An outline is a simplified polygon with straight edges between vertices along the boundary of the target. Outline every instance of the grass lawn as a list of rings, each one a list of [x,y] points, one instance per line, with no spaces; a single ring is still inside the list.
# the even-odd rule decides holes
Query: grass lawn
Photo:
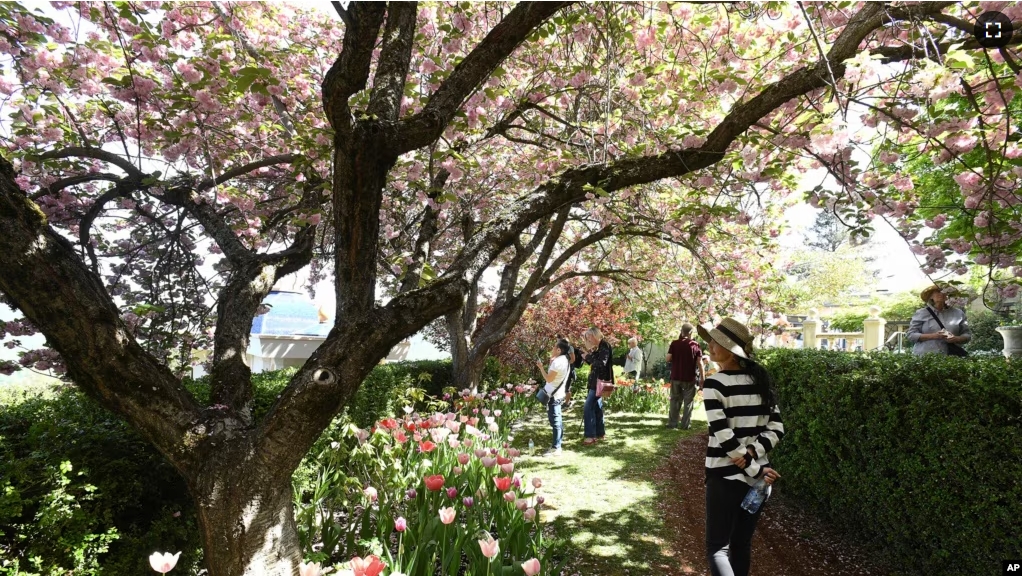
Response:
[[[666,414],[605,413],[607,439],[593,446],[582,446],[582,402],[576,402],[565,415],[565,436],[562,455],[552,457],[534,456],[519,459],[521,471],[526,481],[538,476],[543,480],[542,493],[548,498],[541,516],[551,536],[565,539],[567,563],[563,573],[593,576],[661,574],[672,565],[671,551],[666,549],[666,529],[657,505],[662,499],[685,497],[655,483],[654,472],[671,453],[678,439],[706,429],[706,417],[701,403],[697,404],[691,431],[665,429]],[[514,435],[514,445],[525,450],[532,438],[538,454],[549,446],[552,434],[544,412],[536,411],[524,421]],[[703,486],[693,486],[688,495],[703,498]]]

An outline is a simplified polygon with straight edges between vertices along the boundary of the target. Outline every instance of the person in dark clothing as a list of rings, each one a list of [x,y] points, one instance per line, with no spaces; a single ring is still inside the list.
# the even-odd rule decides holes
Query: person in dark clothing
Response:
[[[601,331],[595,327],[591,327],[583,335],[584,344],[590,351],[585,357],[585,362],[591,366],[587,387],[588,391],[584,407],[584,445],[590,445],[603,439],[605,435],[603,401],[596,395],[597,380],[613,381],[613,374],[611,362],[611,346],[603,338]]]
[[[679,413],[682,414],[680,428],[689,429],[696,391],[701,387],[705,378],[702,362],[702,350],[696,342],[690,338],[694,328],[690,323],[684,323],[679,338],[670,344],[666,357],[671,369],[670,379],[671,387],[669,415],[666,425],[669,428],[679,428]]]

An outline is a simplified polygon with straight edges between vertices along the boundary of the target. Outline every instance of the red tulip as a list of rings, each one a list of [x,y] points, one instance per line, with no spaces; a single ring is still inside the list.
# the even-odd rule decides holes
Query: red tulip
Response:
[[[425,484],[427,489],[431,491],[440,491],[443,487],[445,480],[444,475],[439,475],[426,476],[424,479]]]
[[[496,477],[493,479],[497,489],[501,491],[501,492],[505,492],[510,489],[512,480],[510,477]]]
[[[498,455],[497,458],[497,463],[501,465],[508,464],[512,462],[512,458],[508,458]]]
[[[386,418],[380,421],[380,426],[386,429],[391,430],[397,429],[398,425],[397,421],[393,418]]]
[[[428,440],[419,443],[420,451],[424,453],[428,453],[432,451],[436,448],[436,444]]]

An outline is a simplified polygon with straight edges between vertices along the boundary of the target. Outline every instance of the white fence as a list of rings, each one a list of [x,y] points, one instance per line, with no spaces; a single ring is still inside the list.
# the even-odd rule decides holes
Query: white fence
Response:
[[[859,350],[868,351],[880,348],[885,344],[884,340],[886,320],[879,316],[880,308],[872,305],[869,309],[869,316],[864,320],[862,332],[821,332],[822,323],[818,316],[818,310],[814,308],[810,309],[807,318],[803,320],[801,328],[793,328],[785,330],[782,334],[775,337],[772,342],[768,339],[763,345],[767,347],[783,347],[787,348],[810,347],[818,349],[825,348],[833,350],[855,351]],[[790,333],[802,333],[801,347]]]

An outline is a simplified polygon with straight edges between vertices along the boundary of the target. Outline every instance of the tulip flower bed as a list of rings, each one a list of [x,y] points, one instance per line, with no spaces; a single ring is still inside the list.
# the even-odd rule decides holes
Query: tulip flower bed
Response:
[[[510,425],[533,408],[534,386],[506,386],[484,395],[453,394],[448,411],[421,414],[406,406],[404,416],[383,418],[367,431],[351,425],[340,427],[316,458],[317,478],[304,492],[296,495],[296,517],[306,557],[322,564],[336,564],[342,574],[419,576],[471,574],[552,574],[558,546],[543,537],[539,512],[545,504],[540,478],[524,479],[515,469],[519,452],[510,446]]]
[[[618,378],[616,382],[617,386],[615,392],[610,396],[604,399],[605,409],[623,412],[646,413],[664,413],[668,410],[669,400],[669,386],[665,389],[662,381],[634,381],[624,378]]]

